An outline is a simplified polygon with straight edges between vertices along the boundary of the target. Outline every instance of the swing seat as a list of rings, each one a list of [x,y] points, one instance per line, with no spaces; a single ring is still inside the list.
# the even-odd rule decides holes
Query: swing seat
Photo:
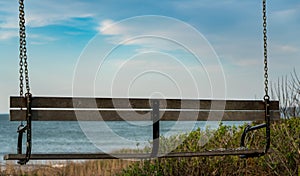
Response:
[[[93,159],[134,159],[157,158],[188,157],[211,156],[237,155],[252,156],[260,156],[266,153],[264,149],[248,149],[244,148],[211,150],[202,152],[173,152],[165,154],[159,152],[159,121],[256,121],[265,121],[265,102],[260,100],[218,100],[196,99],[156,99],[134,98],[93,98],[71,97],[31,97],[31,117],[33,121],[125,121],[153,121],[153,145],[151,153],[114,154],[100,153],[77,153],[37,154],[31,154],[30,160],[70,160]],[[26,121],[26,98],[22,97],[10,97],[10,121]],[[270,119],[272,121],[280,119],[279,106],[279,101],[269,101]],[[5,160],[20,160],[25,158],[26,154],[9,154],[4,157]],[[265,127],[267,126],[263,124],[254,128],[249,128],[249,131]]]
[[[134,153],[130,154],[110,153],[111,154],[103,153],[67,153],[35,154],[31,154],[30,159],[31,160],[86,160],[109,159],[140,159],[163,158],[167,158],[190,157],[213,156],[218,156],[235,155],[240,156],[244,155],[251,156],[249,155],[255,156],[253,155],[258,156],[263,155],[265,151],[262,149],[226,149],[222,150],[212,150],[200,152],[173,152],[165,154],[159,154],[155,156],[154,156],[150,153]],[[8,154],[4,156],[4,160],[20,160],[25,158],[27,156],[24,154]]]

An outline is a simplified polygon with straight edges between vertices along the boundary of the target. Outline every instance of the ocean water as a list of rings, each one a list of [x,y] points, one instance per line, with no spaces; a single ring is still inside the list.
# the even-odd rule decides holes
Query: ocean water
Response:
[[[127,122],[79,122],[75,121],[71,122],[67,121],[37,122],[36,121],[32,123],[32,153],[50,153],[87,152],[102,152],[100,151],[109,152],[124,148],[142,148],[146,145],[148,145],[152,138],[152,127],[151,122],[133,122],[135,123]],[[0,163],[4,163],[3,156],[8,153],[16,153],[17,139],[17,128],[21,122],[11,122],[8,115],[0,115]],[[204,129],[209,126],[211,128],[217,128],[219,124],[215,122],[205,123],[207,122],[164,122],[160,122],[160,134],[164,136],[169,136],[190,131],[199,128]],[[226,125],[241,125],[246,122],[222,122]],[[23,144],[25,147],[25,142]]]

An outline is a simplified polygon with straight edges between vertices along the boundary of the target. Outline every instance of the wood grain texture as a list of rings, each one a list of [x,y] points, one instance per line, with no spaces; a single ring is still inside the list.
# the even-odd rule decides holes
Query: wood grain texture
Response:
[[[151,120],[151,105],[154,99],[130,98],[95,98],[61,97],[32,97],[32,120],[37,121],[147,121]],[[160,120],[165,121],[221,121],[264,121],[264,111],[265,105],[263,101],[257,100],[203,100],[199,99],[195,100],[189,99],[159,99],[160,116]],[[23,97],[11,97],[11,103],[10,120],[15,121],[25,120],[25,112],[26,102]],[[279,108],[279,101],[271,101],[270,104],[271,120],[276,120],[280,119]],[[22,110],[16,109],[21,107],[25,109]]]
[[[90,98],[68,97],[32,97],[32,108],[88,108],[92,109],[99,108],[128,109],[151,109],[151,99],[133,98]],[[260,100],[218,100],[196,99],[160,99],[160,109],[195,109],[218,110],[264,110],[264,102]],[[10,97],[10,108],[26,108],[26,102],[24,98],[20,97]],[[270,110],[278,110],[279,106],[279,101],[270,101]]]
[[[138,111],[104,110],[41,110],[32,110],[32,120],[35,121],[148,121],[152,120],[151,117],[151,111]],[[161,121],[226,121],[264,121],[264,111],[182,111],[176,110],[178,111],[160,111],[160,117],[159,117]],[[10,110],[10,121],[17,121],[26,120],[26,110]],[[279,111],[271,111],[271,120],[278,120],[280,117]]]

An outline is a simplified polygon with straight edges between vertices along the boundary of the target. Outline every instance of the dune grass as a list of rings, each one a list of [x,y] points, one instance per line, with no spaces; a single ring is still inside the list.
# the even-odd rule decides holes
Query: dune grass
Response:
[[[45,175],[75,176],[112,175],[123,175],[127,176],[132,175],[283,175],[300,176],[299,170],[300,164],[300,118],[294,118],[287,120],[282,120],[271,125],[271,146],[272,152],[262,157],[256,158],[241,159],[236,156],[210,157],[184,158],[160,159],[138,161],[118,160],[102,160],[79,162],[53,163],[48,163],[43,165],[39,164],[24,166],[19,166],[12,163],[8,163],[4,166],[0,166],[0,175],[32,175],[36,176]],[[170,147],[177,145],[176,151],[203,151],[207,149],[220,148],[234,148],[239,146],[240,138],[243,127],[232,127],[221,125],[218,130],[210,130],[202,131],[198,130],[188,134],[183,134],[166,138],[161,137],[161,143],[160,152],[164,152]],[[249,134],[247,141],[248,147],[255,148],[259,148],[264,146],[264,130],[259,130]],[[150,151],[150,147],[145,147],[142,151]],[[129,152],[129,150],[124,150],[121,152]],[[206,139],[210,139],[206,144]],[[182,142],[185,137],[187,139]],[[134,152],[142,152],[140,150]]]
[[[121,172],[125,168],[132,164],[132,161],[120,160],[90,160],[92,161],[76,162],[48,162],[45,164],[31,164],[24,166],[20,166],[13,163],[7,163],[4,167],[3,165],[0,172],[0,176],[4,175],[17,176],[21,175],[22,176],[79,176],[83,176],[114,175]]]
[[[241,159],[237,156],[208,157],[165,159],[158,159],[150,161],[144,161],[135,163],[122,171],[119,175],[202,175],[264,175],[281,175],[300,176],[300,118],[293,118],[288,120],[284,120],[274,123],[271,127],[271,153],[258,158]],[[214,131],[208,130],[205,132],[201,132],[200,130],[190,133],[185,141],[177,147],[176,151],[204,151],[205,149],[224,148],[234,148],[239,146],[240,138],[243,127],[230,127],[221,125],[218,130]],[[255,148],[263,148],[265,143],[265,130],[261,129],[250,134],[247,140],[248,147]],[[166,139],[165,144],[170,145],[181,138],[177,136]],[[210,138],[209,142],[203,145],[199,145],[199,141],[204,138]]]

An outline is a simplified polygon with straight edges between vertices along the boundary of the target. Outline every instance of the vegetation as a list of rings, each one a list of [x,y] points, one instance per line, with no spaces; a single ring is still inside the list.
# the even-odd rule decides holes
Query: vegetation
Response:
[[[300,156],[300,118],[292,118],[289,120],[283,120],[280,122],[273,124],[271,129],[272,143],[271,147],[272,151],[268,154],[262,157],[256,158],[241,159],[236,156],[210,157],[189,158],[167,159],[159,159],[148,161],[137,162],[125,169],[118,175],[201,175],[289,175],[294,176],[299,174]],[[188,139],[181,145],[175,151],[201,151],[205,149],[226,147],[227,148],[233,148],[239,146],[240,136],[242,132],[241,127],[230,127],[221,125],[219,129],[213,133],[212,131],[202,132],[198,130],[193,132],[188,135]],[[248,144],[253,148],[259,148],[264,146],[264,130],[260,130],[253,133],[248,140]],[[213,135],[210,141],[201,147],[198,142],[201,136]],[[172,138],[166,139],[165,144],[169,144],[176,140],[176,136]]]
[[[300,156],[300,118],[291,118],[274,123],[271,128],[271,134],[272,138],[271,145],[271,152],[263,157],[255,158],[241,159],[236,156],[208,157],[160,159],[139,161],[117,160],[104,160],[80,162],[69,162],[60,164],[49,163],[46,165],[20,166],[16,166],[12,164],[8,164],[1,168],[0,175],[59,175],[63,176],[74,175],[123,175],[127,176],[132,175],[289,175],[294,176],[299,174]],[[206,149],[221,148],[234,148],[238,146],[243,127],[232,127],[221,125],[218,130],[195,131],[189,134],[185,134],[161,139],[162,146],[160,150],[163,152],[166,148],[180,142],[183,137],[187,136],[187,139],[177,147],[176,151],[202,151]],[[259,148],[264,146],[264,138],[265,134],[264,129],[248,134],[247,144],[253,148]],[[206,139],[211,138],[206,144],[202,145],[200,139]],[[145,151],[150,150],[146,146]]]
[[[10,163],[0,167],[0,176],[5,175],[32,175],[37,176],[58,175],[62,176],[111,175],[127,176],[136,175],[218,175],[280,175],[300,176],[300,118],[294,118],[300,116],[300,80],[295,71],[291,74],[291,78],[283,77],[276,82],[272,87],[272,97],[280,100],[280,110],[283,117],[281,121],[273,123],[271,127],[271,150],[267,155],[257,158],[242,159],[236,156],[208,157],[182,158],[159,159],[138,161],[118,160],[102,160],[81,162],[53,163],[48,163],[45,165],[38,164],[26,166],[20,166]],[[217,130],[195,131],[188,134],[179,135],[168,138],[161,138],[161,143],[160,152],[164,153],[168,149],[174,146],[178,146],[174,151],[205,151],[206,149],[223,148],[235,148],[239,145],[240,137],[245,126],[239,127],[232,127],[221,125]],[[249,134],[246,142],[249,148],[260,148],[264,147],[265,137],[265,131],[262,129]],[[134,150],[122,150],[119,152],[148,152],[152,149],[146,146],[144,149]]]
[[[291,117],[300,117],[300,78],[297,74],[295,68],[294,71],[289,75],[291,76],[282,76],[280,79],[279,77],[276,83],[272,84],[271,91],[271,97],[280,101],[280,112],[283,117],[287,119]]]
[[[121,160],[94,160],[96,161],[75,162],[57,163],[35,164],[31,164],[23,166],[17,165],[12,163],[8,163],[4,166],[0,167],[0,176],[7,176],[5,175],[14,176],[84,176],[115,175],[134,162],[131,161]]]

